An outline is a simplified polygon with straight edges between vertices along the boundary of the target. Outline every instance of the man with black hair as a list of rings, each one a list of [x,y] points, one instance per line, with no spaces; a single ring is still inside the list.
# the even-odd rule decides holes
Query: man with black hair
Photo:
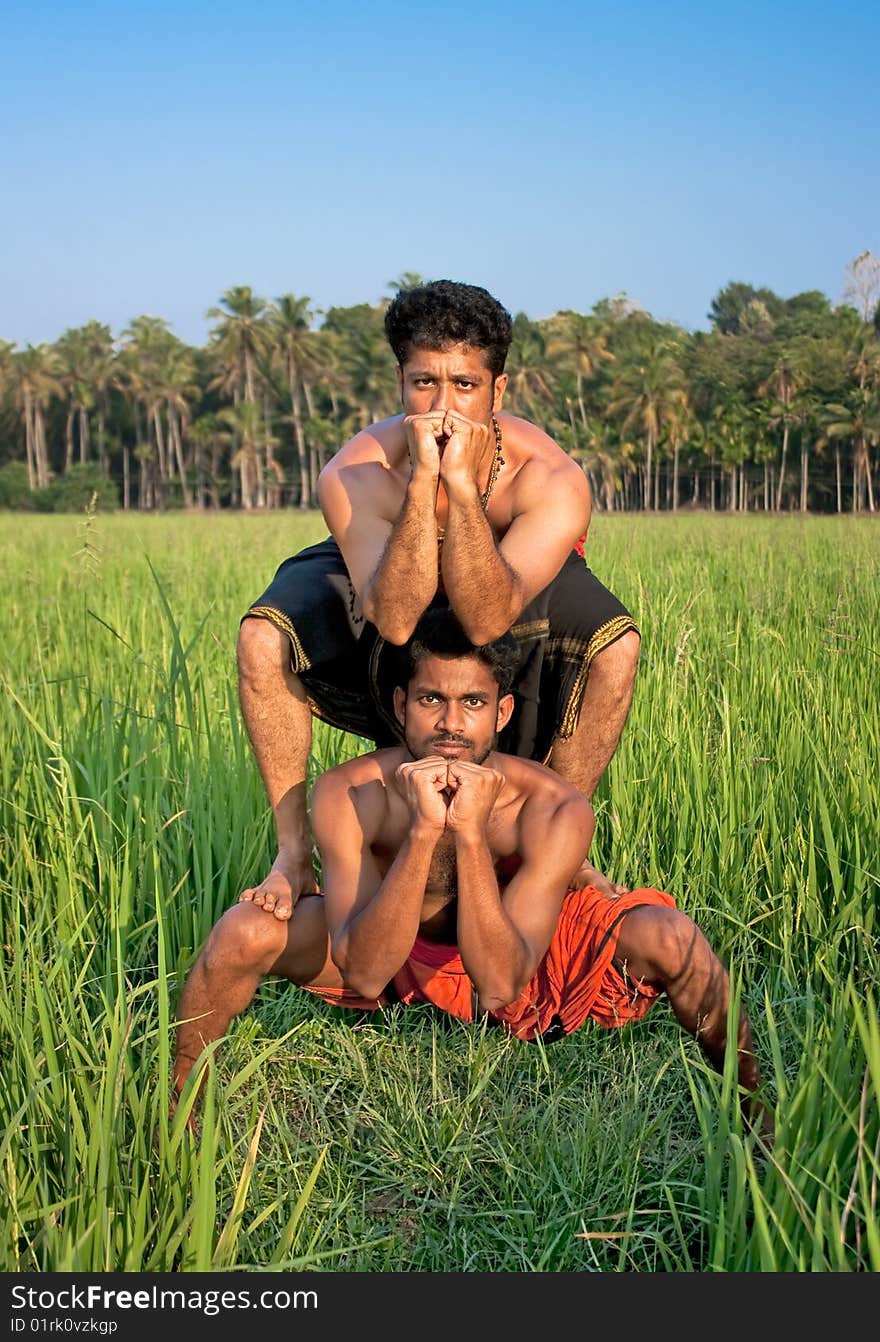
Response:
[[[177,1096],[205,1047],[225,1034],[233,1017],[247,1009],[264,974],[283,976],[335,1005],[373,1011],[386,1003],[429,1004],[466,1022],[484,1016],[522,1040],[551,1039],[577,1030],[588,1019],[609,1028],[642,1018],[664,991],[677,1018],[719,1071],[724,1067],[730,987],[727,972],[694,922],[662,891],[646,888],[620,893],[597,874],[594,885],[569,889],[593,832],[593,811],[583,794],[538,762],[501,754],[495,746],[514,708],[510,687],[520,654],[511,634],[480,648],[472,646],[450,610],[429,610],[416,628],[393,700],[404,744],[372,752],[328,770],[315,784],[311,814],[322,863],[323,895],[301,896],[290,918],[281,920],[254,900],[243,900],[220,917],[187,981],[179,1003],[174,1085]],[[737,1065],[746,1116],[760,1114],[766,1136],[771,1126],[755,1096],[761,1082],[747,1018],[741,1013],[737,1033]]]
[[[275,818],[279,848],[271,872],[248,896],[284,920],[301,894],[315,889],[304,791],[312,714],[385,747],[402,739],[393,704],[398,648],[408,640],[419,617],[431,604],[451,605],[472,645],[486,644],[511,629],[520,651],[513,689],[515,708],[500,741],[504,752],[544,762],[590,799],[616,747],[631,703],[640,637],[630,613],[593,576],[581,556],[590,516],[589,486],[579,466],[536,426],[500,410],[507,382],[504,365],[512,330],[510,315],[484,288],[443,280],[401,291],[388,307],[384,326],[395,355],[403,414],[370,426],[345,445],[322,471],[317,491],[331,537],[287,560],[241,622],[238,648],[240,697],[244,719]]]

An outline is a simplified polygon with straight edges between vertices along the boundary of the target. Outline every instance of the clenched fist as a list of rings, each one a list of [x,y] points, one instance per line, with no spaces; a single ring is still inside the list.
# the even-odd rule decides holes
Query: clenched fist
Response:
[[[438,755],[402,764],[396,769],[396,775],[409,808],[413,825],[440,832],[446,827],[448,807],[444,794],[447,787],[447,761]]]
[[[405,437],[410,461],[411,474],[431,474],[436,480],[440,469],[441,449],[447,441],[448,433],[443,430],[446,417],[446,411],[438,411],[406,416],[403,421]]]
[[[488,451],[494,444],[494,435],[490,426],[474,422],[455,412],[447,412],[444,423],[446,441],[440,456],[440,477],[448,487],[472,486],[477,483],[482,463],[486,458]]]
[[[447,767],[447,786],[452,795],[448,810],[447,827],[455,832],[483,834],[490,815],[504,784],[504,776],[497,770],[462,761],[450,761]]]

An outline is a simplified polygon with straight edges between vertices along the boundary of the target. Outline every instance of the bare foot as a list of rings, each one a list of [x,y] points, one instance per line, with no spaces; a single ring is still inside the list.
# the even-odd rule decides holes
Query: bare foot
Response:
[[[569,881],[569,889],[574,890],[589,886],[613,898],[630,892],[626,886],[612,882],[585,859],[578,870]]]
[[[239,902],[249,901],[271,913],[279,920],[289,920],[294,907],[301,895],[316,892],[317,888],[310,852],[295,851],[280,849],[268,876],[256,887],[244,890],[239,897]]]

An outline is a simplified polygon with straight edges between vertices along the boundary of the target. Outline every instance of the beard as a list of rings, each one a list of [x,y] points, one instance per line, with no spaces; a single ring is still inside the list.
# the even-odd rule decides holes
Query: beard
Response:
[[[406,735],[405,740],[407,748],[413,759],[423,759],[439,753],[439,746],[459,746],[463,752],[474,751],[470,762],[481,766],[496,747],[498,737],[496,732],[484,747],[478,748],[473,740],[469,738],[439,735],[416,742]]]

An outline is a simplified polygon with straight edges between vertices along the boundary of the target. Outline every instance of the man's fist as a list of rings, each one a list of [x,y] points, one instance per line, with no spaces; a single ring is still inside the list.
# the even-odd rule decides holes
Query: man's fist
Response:
[[[504,776],[497,770],[462,761],[450,761],[447,768],[447,787],[452,794],[447,817],[447,827],[456,832],[473,832],[484,833],[490,815],[504,784]]]
[[[444,793],[447,786],[447,761],[438,755],[400,765],[395,772],[409,808],[413,824],[442,831],[447,824],[447,801]]]
[[[444,421],[445,444],[440,454],[440,476],[446,485],[473,485],[478,483],[479,473],[493,439],[492,431],[489,426],[471,421],[456,412],[447,412]]]
[[[448,435],[444,433],[443,427],[446,416],[446,411],[438,411],[404,417],[403,423],[412,474],[420,473],[431,473],[435,478],[439,475],[441,448],[441,444],[445,444]]]

